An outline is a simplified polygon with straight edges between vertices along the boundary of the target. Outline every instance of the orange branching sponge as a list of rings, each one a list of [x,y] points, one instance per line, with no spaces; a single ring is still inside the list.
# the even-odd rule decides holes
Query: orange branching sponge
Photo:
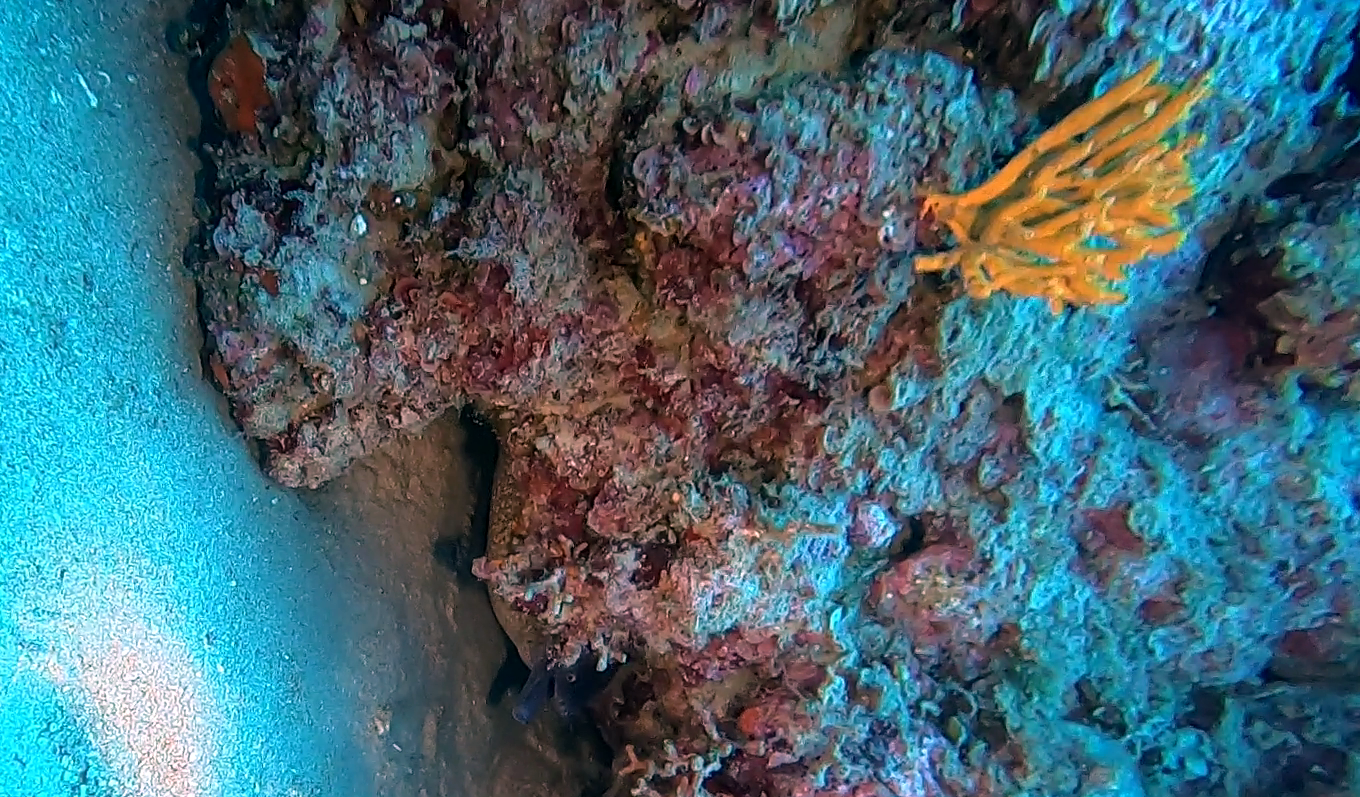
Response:
[[[1167,133],[1206,92],[1202,81],[1176,94],[1168,86],[1151,83],[1159,65],[1155,62],[1107,92],[1085,104],[1045,132],[982,186],[958,196],[926,194],[923,209],[950,228],[960,245],[949,252],[916,258],[916,271],[937,273],[959,265],[968,294],[980,299],[1000,290],[1021,296],[1046,298],[1056,314],[1066,305],[1111,304],[1125,300],[1116,287],[1128,267],[1147,256],[1169,254],[1183,242],[1184,232],[1178,229],[1175,208],[1194,193],[1184,158],[1202,142],[1199,135],[1168,143]]]

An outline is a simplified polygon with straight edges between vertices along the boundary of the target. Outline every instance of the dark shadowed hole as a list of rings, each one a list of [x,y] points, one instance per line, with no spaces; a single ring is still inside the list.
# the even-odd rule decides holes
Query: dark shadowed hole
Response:
[[[1191,692],[1189,709],[1183,718],[1184,722],[1191,727],[1208,732],[1215,728],[1225,713],[1226,701],[1222,692],[1208,688],[1197,688]]]
[[[926,519],[920,514],[908,517],[907,522],[889,547],[889,560],[896,563],[906,560],[923,549],[926,544]]]
[[[464,450],[470,469],[473,514],[468,534],[444,536],[435,542],[432,553],[438,563],[452,573],[461,586],[485,589],[473,574],[472,565],[475,559],[486,552],[494,478],[500,452],[500,444],[490,423],[470,407],[465,407],[460,414],[459,422],[464,434]],[[502,634],[500,641],[505,650],[504,663],[491,683],[487,697],[489,705],[507,708],[529,677],[530,667],[521,657],[508,636]]]
[[[481,583],[472,575],[472,562],[486,551],[493,481],[500,448],[495,432],[490,423],[470,408],[464,408],[459,419],[464,435],[464,452],[470,467],[473,512],[469,534],[443,537],[436,541],[432,552],[437,561],[455,575],[461,585]]]

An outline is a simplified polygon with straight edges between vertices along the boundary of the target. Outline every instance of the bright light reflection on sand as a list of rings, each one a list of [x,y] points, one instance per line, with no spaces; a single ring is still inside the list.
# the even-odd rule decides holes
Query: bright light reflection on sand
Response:
[[[48,643],[46,653],[33,662],[66,696],[74,713],[90,722],[88,731],[101,757],[117,775],[120,797],[207,797],[211,794],[209,708],[205,703],[207,688],[202,672],[191,659],[185,646],[153,625],[144,613],[130,609],[138,603],[128,595],[113,593],[89,603],[95,610],[64,613],[29,628]]]

